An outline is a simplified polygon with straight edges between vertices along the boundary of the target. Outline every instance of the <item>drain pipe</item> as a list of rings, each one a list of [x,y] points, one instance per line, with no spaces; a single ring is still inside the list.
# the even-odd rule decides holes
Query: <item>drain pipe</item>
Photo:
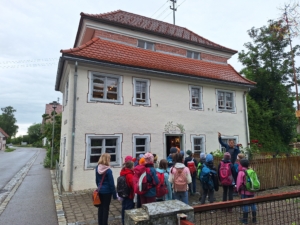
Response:
[[[71,159],[70,174],[69,191],[70,192],[72,191],[73,181],[73,172],[74,162],[74,158],[75,134],[75,125],[76,111],[77,93],[77,80],[78,76],[77,71],[77,66],[78,64],[76,60],[75,65],[74,82],[74,87],[73,104],[73,113],[72,130],[72,135],[71,152]]]
[[[245,118],[244,116],[245,120],[246,130],[246,134],[247,146],[249,142],[250,143],[249,131],[248,116],[247,109],[247,105],[246,96],[248,92],[246,90],[244,93],[244,110]],[[250,88],[249,89],[250,91]]]

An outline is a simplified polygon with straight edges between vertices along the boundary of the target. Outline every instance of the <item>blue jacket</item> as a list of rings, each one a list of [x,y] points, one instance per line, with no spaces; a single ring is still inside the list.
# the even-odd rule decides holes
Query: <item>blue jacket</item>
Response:
[[[159,173],[164,173],[164,181],[167,187],[168,191],[168,192],[164,197],[165,202],[167,200],[172,200],[172,190],[171,185],[169,181],[169,175],[167,171],[163,169],[158,168],[155,170]]]
[[[240,153],[239,146],[234,146],[234,151],[232,155],[231,156],[231,163],[234,164],[237,158],[237,155]],[[230,149],[229,145],[223,142],[222,141],[220,136],[219,139],[218,138],[220,144],[225,148],[226,148],[226,152],[229,152],[229,147]]]
[[[100,189],[99,193],[103,194],[107,194],[111,193],[112,194],[114,199],[116,199],[117,198],[116,193],[115,187],[114,180],[113,176],[112,171],[111,169],[107,169],[105,173],[105,175],[102,185]],[[98,171],[98,166],[96,166],[96,186],[100,185],[102,178],[102,177],[104,174],[99,174]]]
[[[154,167],[153,168],[153,164],[146,164],[145,166],[149,168],[150,168],[150,174],[146,173],[148,183],[152,183],[153,185],[153,187],[148,190],[144,196],[147,197],[155,197],[156,195],[156,186],[159,182],[159,180],[156,174],[156,171]]]

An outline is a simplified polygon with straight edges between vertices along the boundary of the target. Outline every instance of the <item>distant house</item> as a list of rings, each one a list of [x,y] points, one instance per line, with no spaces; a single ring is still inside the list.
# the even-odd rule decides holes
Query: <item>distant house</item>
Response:
[[[63,93],[63,102],[60,161],[63,172],[63,185],[66,190],[77,190],[95,187],[95,167],[101,154],[108,152],[111,156],[111,166],[116,179],[127,155],[135,156],[150,151],[158,155],[159,159],[167,158],[171,146],[177,146],[185,151],[191,149],[197,157],[202,152],[210,152],[221,148],[217,139],[217,132],[221,132],[224,141],[231,139],[246,146],[249,141],[246,100],[246,92],[256,84],[241,76],[227,61],[236,51],[213,42],[185,28],[124,11],[119,10],[114,12],[99,14],[90,14],[82,13],[73,49],[61,50],[62,55],[59,62],[55,90]]]
[[[5,150],[6,148],[6,141],[9,136],[9,135],[5,133],[5,132],[1,127],[0,129],[0,150]]]

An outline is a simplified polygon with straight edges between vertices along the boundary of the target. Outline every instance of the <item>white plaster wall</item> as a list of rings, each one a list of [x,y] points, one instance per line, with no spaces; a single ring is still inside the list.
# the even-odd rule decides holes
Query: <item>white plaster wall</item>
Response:
[[[232,86],[224,86],[219,84],[207,83],[191,80],[180,80],[155,77],[151,75],[139,74],[127,71],[121,71],[109,69],[85,67],[79,64],[78,71],[77,105],[76,120],[75,151],[74,164],[74,183],[73,190],[78,190],[95,187],[95,173],[94,169],[86,169],[85,165],[86,151],[85,141],[86,134],[112,134],[119,133],[123,134],[123,141],[121,147],[122,157],[133,154],[132,134],[151,134],[150,151],[158,155],[159,159],[166,158],[164,143],[164,128],[168,121],[183,124],[185,129],[185,137],[184,150],[191,149],[190,135],[195,134],[203,134],[206,138],[206,152],[214,151],[219,148],[217,137],[217,132],[230,136],[239,135],[239,142],[246,146],[247,141],[246,137],[243,99],[244,89],[240,87]],[[104,72],[123,76],[123,104],[119,105],[108,103],[88,103],[89,82],[88,78],[89,70],[100,72]],[[132,106],[133,90],[132,77],[150,78],[150,89],[151,107],[136,106]],[[236,113],[220,113],[216,112],[216,88],[235,91]],[[68,122],[67,126],[62,125],[62,135],[67,134],[67,143],[68,155],[65,166],[68,167],[70,162],[71,130],[73,94],[73,68],[72,66],[69,75],[69,95],[68,110],[65,109],[63,113],[63,121],[67,118]],[[203,97],[204,111],[189,110],[189,85],[198,85],[203,87]],[[113,172],[115,180],[119,175],[120,167],[114,167]],[[69,171],[67,170],[64,181],[64,186],[68,184]]]

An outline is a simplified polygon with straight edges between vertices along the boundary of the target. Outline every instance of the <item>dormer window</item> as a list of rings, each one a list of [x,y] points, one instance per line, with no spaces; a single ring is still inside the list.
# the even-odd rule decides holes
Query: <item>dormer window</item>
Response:
[[[187,58],[191,58],[200,60],[200,53],[199,52],[195,52],[187,50]]]
[[[150,50],[154,50],[154,43],[149,42],[141,40],[138,40],[138,46],[137,47]]]

